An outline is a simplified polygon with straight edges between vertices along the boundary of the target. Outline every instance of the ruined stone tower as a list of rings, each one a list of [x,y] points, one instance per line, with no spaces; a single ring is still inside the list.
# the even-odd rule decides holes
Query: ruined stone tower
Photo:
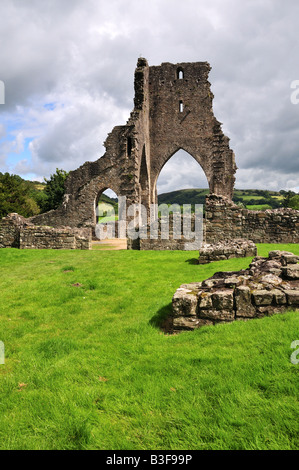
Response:
[[[231,200],[234,186],[236,166],[233,153],[229,146],[229,140],[222,132],[221,125],[214,116],[212,106],[213,97],[208,80],[210,65],[206,62],[172,64],[168,63],[150,67],[145,58],[138,58],[134,83],[135,89],[134,108],[126,124],[114,128],[105,141],[106,153],[95,162],[87,162],[76,170],[72,171],[66,181],[66,192],[63,204],[56,210],[31,218],[35,224],[46,224],[54,226],[95,227],[96,221],[95,209],[99,198],[103,191],[110,188],[119,196],[127,196],[127,203],[143,203],[147,208],[152,203],[158,202],[156,186],[159,175],[166,162],[180,149],[187,151],[201,166],[207,178],[210,193],[226,197]]]

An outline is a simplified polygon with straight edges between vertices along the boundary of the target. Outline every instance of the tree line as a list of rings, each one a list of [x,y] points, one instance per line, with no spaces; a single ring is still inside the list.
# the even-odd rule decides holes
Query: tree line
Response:
[[[15,175],[7,173],[0,173],[0,219],[10,213],[15,212],[25,217],[30,217],[56,208],[61,204],[65,190],[64,185],[65,180],[68,175],[66,171],[57,168],[55,173],[51,175],[49,179],[44,178],[44,182],[42,183],[29,181],[22,179],[19,175]]]

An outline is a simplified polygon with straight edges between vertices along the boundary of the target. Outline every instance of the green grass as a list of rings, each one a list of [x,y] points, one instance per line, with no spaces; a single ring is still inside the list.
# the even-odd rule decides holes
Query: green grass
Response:
[[[237,270],[247,267],[251,259],[239,259],[217,262],[205,266],[193,264],[198,252],[76,251],[30,250],[2,249],[0,253],[0,339],[5,343],[5,364],[0,366],[0,449],[146,449],[185,450],[202,449],[298,449],[298,366],[290,362],[292,341],[299,339],[298,313],[292,312],[267,318],[219,325],[168,337],[160,332],[159,324],[171,311],[171,297],[182,283],[204,280],[218,270]],[[270,249],[279,248],[299,253],[299,245],[259,245],[259,254],[266,255]]]
[[[259,205],[246,205],[246,208],[250,210],[262,210],[271,209],[271,206],[267,204],[263,204]]]

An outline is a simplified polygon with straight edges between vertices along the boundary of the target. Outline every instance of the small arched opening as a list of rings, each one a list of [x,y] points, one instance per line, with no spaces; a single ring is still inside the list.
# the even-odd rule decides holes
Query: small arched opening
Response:
[[[116,193],[109,188],[99,192],[96,202],[96,223],[101,223],[118,220],[118,197]]]
[[[104,188],[99,192],[95,201],[95,206],[96,222],[94,238],[100,243],[108,244],[108,247],[112,246],[119,249],[126,249],[126,235],[122,224],[121,223],[124,218],[121,207],[121,198],[110,188]]]
[[[141,199],[141,204],[145,205],[147,208],[149,205],[149,178],[147,164],[146,157],[145,144],[143,147],[141,162],[140,167],[140,175],[139,179],[140,183]]]
[[[182,68],[180,66],[177,70],[177,79],[181,80],[182,79],[184,78],[184,72]]]

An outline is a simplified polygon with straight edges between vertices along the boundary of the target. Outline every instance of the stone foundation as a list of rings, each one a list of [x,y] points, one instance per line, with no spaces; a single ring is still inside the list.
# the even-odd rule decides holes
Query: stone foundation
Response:
[[[23,249],[80,249],[87,250],[91,249],[91,229],[86,228],[82,229],[66,227],[57,228],[46,226],[38,226],[34,225],[24,218],[16,214],[10,214],[0,221],[0,248],[13,247]]]
[[[244,320],[266,316],[276,313],[282,313],[288,310],[299,310],[299,257],[290,252],[278,251],[271,251],[268,258],[263,258],[258,256],[254,258],[248,269],[235,272],[218,272],[205,281],[181,285],[174,295],[172,301],[173,311],[171,327],[173,331],[184,330],[192,330],[201,326],[238,320]]]
[[[206,264],[210,262],[242,257],[253,257],[257,255],[257,248],[255,244],[250,240],[240,239],[235,239],[233,240],[224,240],[217,242],[219,243],[211,244],[204,243],[200,249],[199,264]]]

